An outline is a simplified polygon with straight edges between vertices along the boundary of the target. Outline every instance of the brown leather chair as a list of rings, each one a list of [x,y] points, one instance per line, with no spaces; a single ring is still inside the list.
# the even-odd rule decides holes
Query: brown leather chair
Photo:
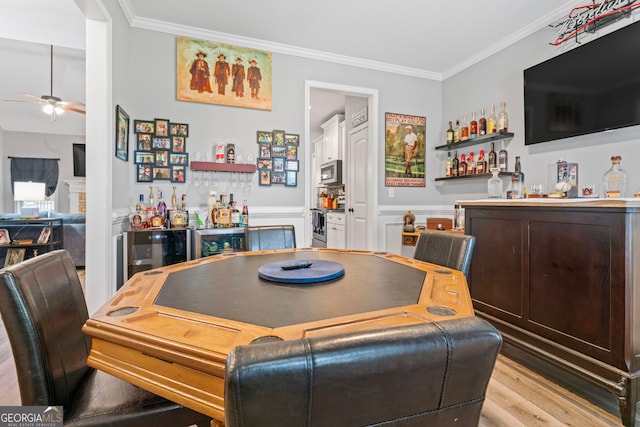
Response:
[[[414,258],[431,263],[462,271],[467,279],[469,273],[475,242],[475,237],[458,233],[439,231],[425,230],[420,233],[415,249]]]
[[[183,407],[107,374],[88,367],[86,361],[91,345],[91,340],[80,331],[89,316],[81,286],[72,259],[66,250],[57,250],[27,260],[21,263],[0,270],[0,312],[6,328],[15,361],[22,405],[35,406],[64,406],[64,426],[189,426],[195,424],[209,427],[211,418]]]
[[[247,230],[247,250],[251,251],[296,248],[295,234],[295,230],[293,225],[277,225],[273,226],[249,226]]]
[[[500,334],[487,322],[478,317],[438,322],[284,341],[269,342],[236,347],[227,358],[225,384],[225,427],[249,427],[272,426],[286,427],[357,426],[387,424],[410,426],[477,426],[487,387],[502,340]]]

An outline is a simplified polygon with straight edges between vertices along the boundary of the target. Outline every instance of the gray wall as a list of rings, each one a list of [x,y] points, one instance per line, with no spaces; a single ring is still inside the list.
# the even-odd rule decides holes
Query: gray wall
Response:
[[[509,115],[509,130],[516,134],[507,147],[509,154],[509,169],[513,170],[515,155],[520,155],[526,184],[547,183],[547,165],[556,162],[560,157],[579,164],[579,183],[601,183],[603,174],[610,166],[610,156],[622,155],[622,167],[627,171],[627,193],[629,197],[640,185],[640,172],[632,166],[640,151],[638,144],[640,137],[640,126],[560,140],[529,146],[524,146],[524,119],[523,70],[561,53],[561,49],[548,45],[555,37],[553,28],[545,28],[466,70],[444,81],[443,88],[443,117],[439,131],[444,142],[445,122],[471,112],[495,103],[497,109],[501,100],[506,102]],[[487,188],[486,180],[467,180],[442,184],[442,193],[447,200],[476,198],[486,196]],[[613,76],[603,76],[603,78],[616,78]],[[471,148],[461,151],[469,152]]]
[[[304,135],[304,89],[305,79],[339,84],[378,89],[380,97],[380,124],[379,135],[384,135],[384,112],[393,112],[427,116],[428,138],[436,138],[435,124],[440,122],[441,83],[437,82],[273,53],[273,109],[268,111],[177,101],[175,69],[176,39],[174,35],[136,29],[131,29],[126,46],[114,45],[114,57],[128,54],[126,84],[135,95],[129,99],[125,107],[132,119],[165,118],[190,125],[187,149],[193,161],[195,152],[205,153],[218,141],[235,144],[244,157],[250,152],[257,158],[256,130],[284,129],[288,132]],[[257,176],[252,176],[253,188],[251,194],[235,198],[246,199],[252,206],[304,206],[305,165],[301,163],[298,187],[258,187]],[[114,199],[114,209],[125,208],[134,204],[139,193],[148,194],[148,186],[135,183],[135,168],[130,161],[125,185],[129,188],[127,201]],[[381,199],[381,203],[415,203],[417,192],[425,202],[428,195],[437,196],[430,182],[426,189],[399,189],[395,199]],[[207,200],[201,186],[197,198],[190,184],[193,178],[192,173],[187,184],[178,184],[177,193],[188,192],[190,205],[205,205]],[[229,174],[217,173],[220,183],[216,191],[230,191]],[[381,195],[385,198],[383,161],[379,163],[380,182],[370,184],[381,186]],[[303,161],[310,142],[302,140],[297,157]],[[160,186],[167,196],[173,184],[164,181]],[[380,140],[380,158],[384,157],[384,143]],[[114,169],[114,180],[118,172]]]

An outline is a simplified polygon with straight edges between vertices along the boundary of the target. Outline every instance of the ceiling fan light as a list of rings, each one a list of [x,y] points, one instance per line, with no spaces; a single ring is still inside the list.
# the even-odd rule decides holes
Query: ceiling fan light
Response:
[[[54,110],[54,106],[51,104],[47,104],[43,106],[42,111],[47,114],[52,114]]]
[[[58,106],[55,106],[55,110],[56,114],[61,115],[59,114],[63,114],[65,110],[62,108]]]

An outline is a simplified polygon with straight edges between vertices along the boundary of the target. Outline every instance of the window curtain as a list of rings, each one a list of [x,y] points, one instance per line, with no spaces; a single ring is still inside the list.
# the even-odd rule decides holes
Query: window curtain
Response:
[[[47,197],[53,194],[56,190],[59,176],[58,159],[32,158],[26,158],[10,157],[11,163],[10,169],[11,171],[11,178],[12,194],[14,191],[14,184],[16,181],[21,182],[45,182],[45,193]]]

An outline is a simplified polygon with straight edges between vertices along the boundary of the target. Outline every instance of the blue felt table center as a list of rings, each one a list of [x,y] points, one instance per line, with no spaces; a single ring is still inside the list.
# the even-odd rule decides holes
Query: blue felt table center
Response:
[[[302,268],[290,270],[285,270],[281,268],[282,265],[294,262],[300,262],[300,260],[286,260],[263,265],[258,269],[259,277],[266,280],[283,283],[296,283],[300,284],[321,282],[331,280],[342,276],[345,272],[343,265],[337,262],[322,260],[312,260],[312,265],[307,268]]]

